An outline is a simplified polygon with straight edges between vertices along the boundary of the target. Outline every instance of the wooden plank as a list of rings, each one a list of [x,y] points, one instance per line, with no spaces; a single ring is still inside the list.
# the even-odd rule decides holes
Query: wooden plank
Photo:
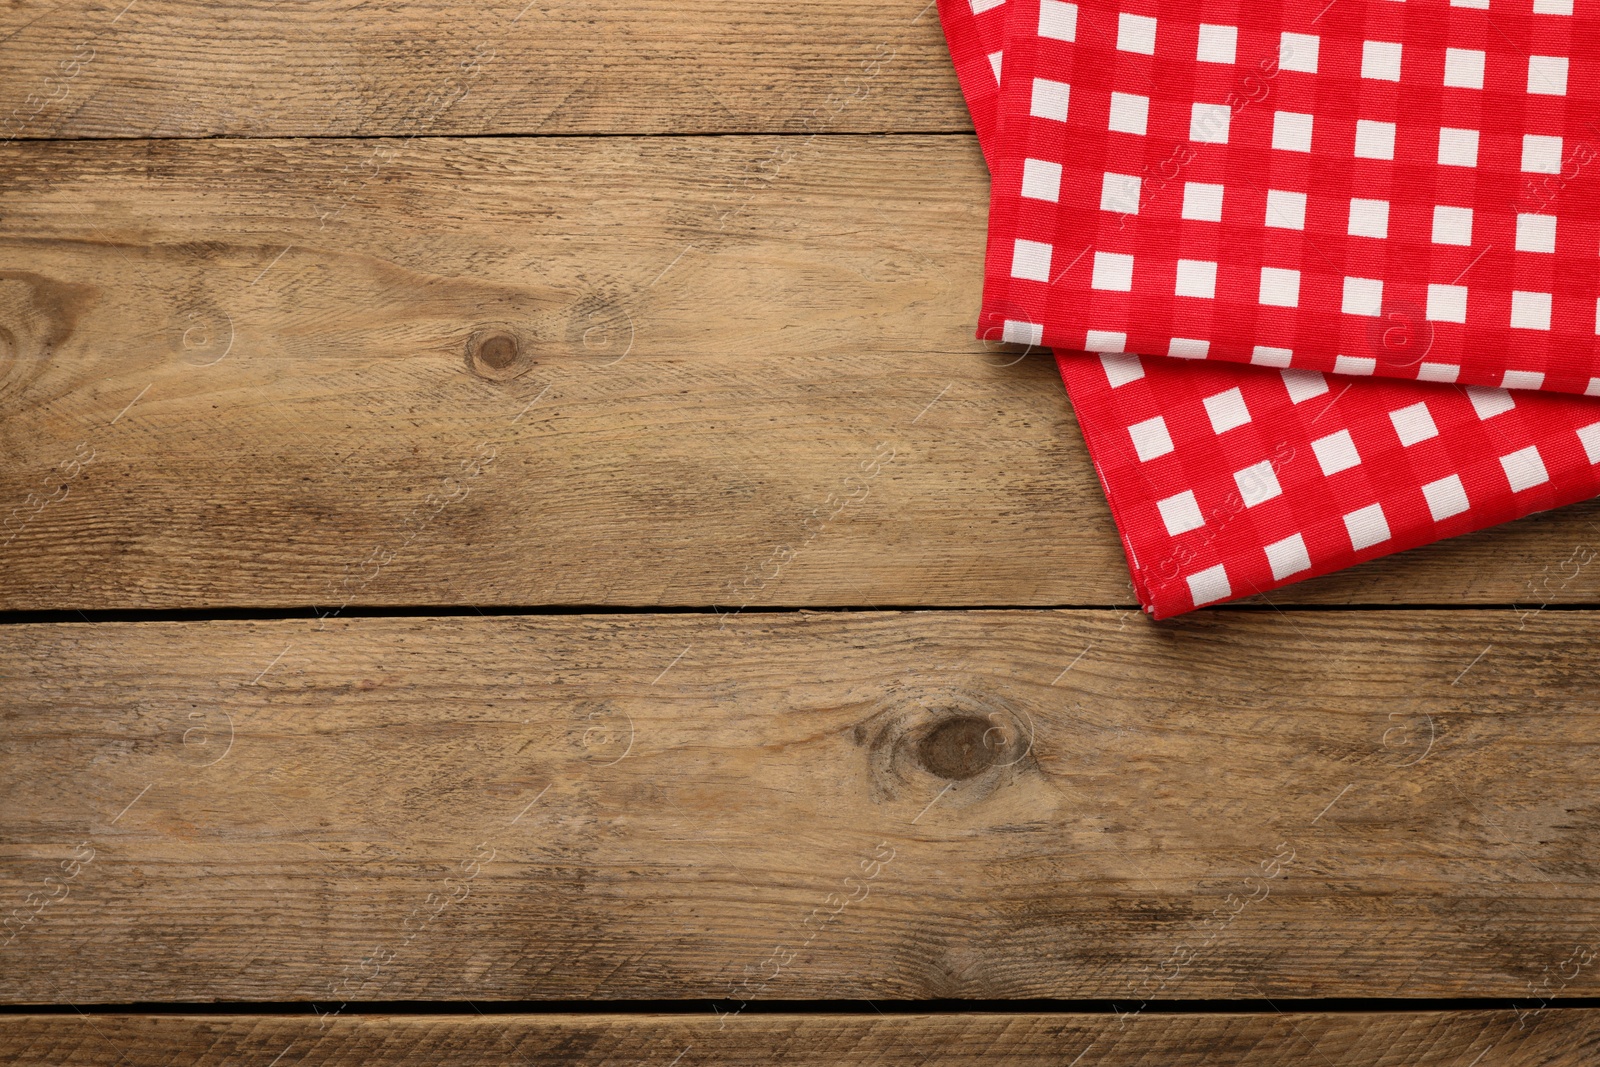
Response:
[[[349,142],[162,142],[11,146],[0,165],[0,453],[0,609],[439,604],[776,605],[1097,605],[1132,601],[1119,543],[1049,359],[988,350],[971,339],[984,226],[984,168],[970,138],[722,138]],[[1596,601],[1596,505],[1580,506],[1277,593],[1279,603],[1564,603]],[[501,369],[468,352],[497,352],[497,332],[515,338],[519,356]]]
[[[758,1014],[736,1016],[624,1015],[362,1016],[357,1017],[56,1015],[0,1018],[0,1051],[14,1067],[113,1067],[118,1063],[195,1065],[268,1064],[279,1054],[285,1063],[317,1067],[376,1064],[382,1067],[477,1067],[482,1064],[550,1065],[624,1063],[700,1065],[869,1063],[883,1067],[990,1064],[998,1057],[1019,1067],[1130,1067],[1226,1064],[1235,1067],[1301,1067],[1305,1064],[1463,1067],[1478,1062],[1533,1067],[1589,1067],[1600,1048],[1600,1021],[1591,1009],[1524,1015],[1508,1011],[1346,1014],[1305,1012],[1215,1015],[963,1014],[917,1016]]]
[[[776,7],[747,0],[594,0],[581,4],[523,0],[467,5],[434,0],[278,4],[264,0],[202,6],[174,1],[18,0],[0,11],[0,44],[8,76],[0,86],[0,137],[390,136],[507,134],[886,131],[969,130],[970,126],[932,5],[916,0],[867,5],[848,0],[813,0]]]
[[[1159,628],[1119,612],[974,612],[523,617],[1,626],[0,900],[7,901],[0,999],[7,1003],[456,999],[1061,997],[1101,999],[1486,996],[1535,1000],[1600,994],[1600,790],[1595,613],[1554,611],[1520,634],[1486,612],[1223,613]]]

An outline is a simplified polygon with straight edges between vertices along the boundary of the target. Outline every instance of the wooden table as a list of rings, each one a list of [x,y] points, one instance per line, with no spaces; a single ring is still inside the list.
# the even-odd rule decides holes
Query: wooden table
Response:
[[[974,342],[987,183],[930,4],[647,0],[499,4],[18,0],[0,13],[0,456],[0,901],[0,1059],[13,1064],[970,1064],[1593,1064],[1600,1055],[1600,954],[1597,618],[1600,505],[1575,507],[1159,626],[1137,613],[1111,521],[1050,360]]]

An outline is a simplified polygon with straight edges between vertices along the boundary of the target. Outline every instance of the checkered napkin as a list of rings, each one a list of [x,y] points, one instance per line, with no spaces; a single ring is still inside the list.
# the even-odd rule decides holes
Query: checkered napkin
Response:
[[[1582,185],[1600,130],[1600,19],[1573,15],[1571,0],[1410,0],[1122,0],[1011,0],[1000,107],[1005,115],[1004,149],[996,157],[982,325],[1017,340],[1097,351],[1110,348],[1285,367],[1501,387],[1600,393],[1600,202]],[[1396,326],[1421,334],[1426,344],[1393,346],[1386,337]]]
[[[1134,585],[1143,606],[1159,619],[1600,494],[1600,402],[1568,396],[1346,376],[1441,365],[1435,326],[1413,307],[1386,308],[1367,366],[1338,361],[1314,370],[1292,349],[1263,357],[1255,343],[1246,346],[1257,367],[1192,358],[1211,354],[1208,337],[1156,339],[1145,325],[1173,323],[1180,298],[1171,290],[1097,319],[1100,331],[1077,336],[1107,354],[1058,351],[1057,359],[1127,550]],[[1091,7],[1022,0],[941,0],[941,17],[986,157],[995,173],[993,238],[1004,200],[1019,219],[1018,204],[1049,186],[1053,240],[1096,247],[1110,213],[1118,240],[1136,219],[1100,170],[1092,191],[1076,170],[1139,159],[1122,149],[1108,150],[1102,129],[1085,134],[1062,120],[1087,93],[1070,81],[1039,78],[1037,62],[1016,63],[1020,38],[1036,44],[1040,27],[1076,36]],[[1225,235],[1180,193],[1172,217],[1159,220],[1142,182],[1137,224],[1153,227],[1134,247],[1187,249],[1192,240],[1259,258],[1269,224],[1237,222]],[[1220,58],[1259,32],[1240,28],[1240,5],[1210,2],[1186,7],[1191,49]],[[1052,145],[1061,167],[1045,184],[1028,170],[1038,145],[1012,139],[1014,108],[1027,132],[1046,122],[1062,127]],[[992,322],[987,300],[981,336],[1048,342],[1039,313]],[[1153,5],[1123,43],[1154,48],[1148,29],[1168,24]],[[1076,312],[1044,284],[1045,308],[1061,314],[1099,313],[1080,291]],[[1172,80],[1167,99],[1194,94],[1193,70]],[[1094,6],[1093,17],[1120,34],[1124,12]],[[1066,202],[1110,189],[1115,210]],[[1459,357],[1470,378],[1494,373],[1481,355]],[[1092,78],[1109,100],[1115,67],[1115,57]],[[1495,381],[1539,385],[1505,366]],[[1193,194],[1212,215],[1216,193]],[[1234,271],[1235,259],[1217,256],[1218,270]],[[1396,3],[1339,2],[1362,10]],[[1123,353],[1129,348],[1167,354],[1148,358]],[[1194,181],[1219,188],[1229,208],[1229,184]],[[1547,368],[1561,362],[1541,347]],[[1180,169],[1165,184],[1184,186]],[[1415,184],[1390,176],[1388,187]],[[1314,303],[1300,309],[1310,322]],[[1520,234],[1533,224],[1512,222]]]

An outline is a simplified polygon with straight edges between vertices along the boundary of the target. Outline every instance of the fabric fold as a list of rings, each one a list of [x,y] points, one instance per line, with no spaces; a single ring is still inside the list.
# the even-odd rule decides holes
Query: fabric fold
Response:
[[[1130,354],[1132,336],[1157,339],[1131,304],[1083,339],[1107,351],[1098,355],[1059,349],[1056,358],[1125,547],[1136,593],[1146,610],[1159,619],[1232,598],[1260,593],[1377,557],[1594,496],[1600,487],[1600,402],[1569,396],[1342,375],[1272,361],[1266,366],[1201,359],[1200,339],[1170,339],[1149,358]],[[994,202],[1022,199],[1023,187],[1062,189],[1028,174],[1033,141],[1012,139],[1012,112],[1023,107],[1025,129],[1071,108],[1071,88],[1037,90],[1034,61],[1012,63],[1015,40],[1071,31],[1120,32],[1121,13],[1097,4],[1094,20],[1078,21],[1079,6],[1042,1],[940,0],[941,20],[995,185]],[[993,321],[987,301],[979,336],[1038,344],[1047,336]],[[1070,235],[1073,217],[1093,219],[1080,230],[1086,243],[1097,238],[1104,206],[1057,214],[1058,232]],[[1420,343],[1409,318],[1383,343],[1392,349]],[[1239,4],[1201,4],[1206,17],[1239,16]],[[1077,150],[1063,123],[1054,152],[1064,160]],[[991,219],[991,269],[998,223]]]

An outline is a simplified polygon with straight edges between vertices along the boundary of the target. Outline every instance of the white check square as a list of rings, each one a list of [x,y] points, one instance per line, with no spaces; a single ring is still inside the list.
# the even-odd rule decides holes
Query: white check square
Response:
[[[1525,135],[1523,139],[1523,150],[1521,166],[1522,171],[1529,173],[1560,174],[1563,145],[1563,138],[1559,136],[1533,135]]]
[[[1312,442],[1312,450],[1325,476],[1332,476],[1360,464],[1361,459],[1348,430],[1341,430]]]
[[[1387,200],[1365,199],[1351,199],[1349,212],[1348,235],[1383,239],[1388,237],[1390,204]]]
[[[1271,460],[1264,460],[1234,473],[1235,482],[1245,507],[1250,508],[1275,498],[1282,494],[1281,487]]]
[[[1114,389],[1143,378],[1145,372],[1141,361],[1138,356],[1118,353],[1100,353],[1100,360],[1110,387]]]
[[[1547,331],[1551,328],[1553,294],[1519,291],[1514,291],[1512,295],[1511,327]]]
[[[1086,334],[1085,351],[1096,353],[1126,353],[1127,334],[1123,332],[1088,330]]]
[[[1585,450],[1586,455],[1591,465],[1600,464],[1600,423],[1595,423],[1577,430],[1577,435]]]
[[[1307,73],[1316,73],[1318,69],[1320,42],[1319,36],[1297,33],[1283,33],[1280,38],[1279,69],[1283,71],[1291,71]]]
[[[1513,493],[1524,491],[1549,481],[1549,476],[1540,454],[1536,446],[1531,446],[1500,458],[1500,462]]]
[[[1190,141],[1198,143],[1227,144],[1229,139],[1232,109],[1226,104],[1194,103],[1191,110]]]
[[[1070,86],[1064,83],[1041,78],[1033,78],[1030,100],[1030,113],[1032,117],[1064,122],[1068,118],[1070,94]]]
[[[1266,306],[1298,307],[1301,276],[1300,271],[1277,268],[1262,268],[1259,303]]]
[[[1142,180],[1139,176],[1114,173],[1106,173],[1103,177],[1101,200],[1100,205],[1102,210],[1128,215],[1139,214]]]
[[[1353,277],[1345,277],[1343,289],[1342,310],[1345,314],[1372,317],[1378,317],[1381,312],[1383,297],[1383,281],[1379,279],[1369,279]]]
[[[1470,246],[1472,241],[1473,209],[1439,205],[1434,210],[1432,240],[1435,244]]]
[[[1483,51],[1475,50],[1448,48],[1446,54],[1443,82],[1444,86],[1482,90],[1483,86],[1486,56]]]
[[[1053,245],[1017,238],[1014,243],[1014,249],[1011,276],[1015,278],[1043,282],[1049,282]]]
[[[1124,12],[1119,15],[1117,45],[1117,50],[1148,55],[1154,55],[1157,30],[1157,19]]]
[[[1428,291],[1426,317],[1429,321],[1449,322],[1462,324],[1466,323],[1469,289],[1464,286],[1429,284]]]
[[[1453,474],[1446,477],[1424,485],[1422,490],[1431,515],[1434,521],[1438,522],[1466,512],[1470,506],[1464,487],[1458,475]]]
[[[1440,130],[1438,157],[1438,163],[1443,166],[1476,167],[1478,162],[1479,146],[1479,131],[1446,127]]]
[[[1466,391],[1468,398],[1480,420],[1487,420],[1515,408],[1515,401],[1508,390],[1474,386],[1467,386]]]
[[[1149,98],[1142,95],[1112,92],[1108,124],[1109,131],[1126,133],[1141,136],[1147,133],[1149,106]]]
[[[1268,191],[1266,200],[1265,223],[1268,227],[1302,230],[1305,228],[1307,197],[1304,193],[1274,189]]]
[[[1185,220],[1218,222],[1222,221],[1222,214],[1225,190],[1223,185],[1197,182],[1187,182],[1184,188],[1184,196],[1182,208],[1182,216]]]
[[[1313,126],[1313,118],[1312,114],[1279,111],[1275,113],[1272,143],[1272,148],[1285,151],[1311,152]]]
[[[1286,369],[1281,371],[1281,376],[1292,403],[1296,404],[1328,393],[1330,388],[1324,375],[1315,371]]]
[[[1529,94],[1563,96],[1567,95],[1569,61],[1566,57],[1530,56],[1527,89]]]
[[[1029,158],[1024,160],[1024,170],[1021,191],[1023,197],[1051,202],[1058,202],[1062,172],[1062,166],[1057,163]]]
[[[1176,266],[1175,295],[1207,299],[1213,299],[1215,294],[1218,264],[1214,262],[1179,259]]]
[[[1187,577],[1186,581],[1190,589],[1192,599],[1196,608],[1227,599],[1233,595],[1224,564],[1218,564],[1210,568]]]
[[[1376,503],[1343,516],[1344,522],[1354,551],[1362,551],[1390,539],[1391,533],[1381,506]]]
[[[1515,246],[1518,251],[1538,253],[1554,253],[1556,245],[1557,220],[1555,216],[1532,214],[1518,214]]]
[[[1438,436],[1438,430],[1425,401],[1390,412],[1389,417],[1399,439],[1405,448]]]
[[[1281,581],[1293,575],[1311,569],[1311,563],[1303,536],[1298,532],[1289,537],[1265,546],[1265,553],[1275,580]]]
[[[1396,124],[1371,120],[1357,120],[1354,155],[1359,158],[1394,160],[1396,133]]]
[[[1105,252],[1095,252],[1091,285],[1094,289],[1110,291],[1131,291],[1134,266],[1134,257],[1130,255]]]
[[[1203,403],[1214,432],[1219,435],[1251,421],[1250,413],[1239,388],[1236,387],[1203,399]]]
[[[1151,419],[1129,426],[1129,434],[1137,456],[1141,462],[1148,462],[1171,453],[1175,449],[1163,417],[1156,416]]]
[[[1393,42],[1365,41],[1363,45],[1363,54],[1361,76],[1366,79],[1381,80],[1399,82],[1401,75],[1402,44]]]
[[[1165,527],[1170,536],[1175,537],[1201,527],[1205,525],[1204,517],[1193,492],[1187,490],[1174,496],[1158,501],[1157,506]]]
[[[1236,59],[1238,28],[1233,26],[1203,24],[1199,26],[1196,61],[1222,64],[1233,64]]]
[[[1041,0],[1038,27],[1038,37],[1070,42],[1075,41],[1078,13],[1077,4],[1055,0]]]
[[[1042,342],[1043,325],[1019,320],[1006,320],[1003,325],[1002,336],[1002,342],[1009,344],[1038,345]]]

